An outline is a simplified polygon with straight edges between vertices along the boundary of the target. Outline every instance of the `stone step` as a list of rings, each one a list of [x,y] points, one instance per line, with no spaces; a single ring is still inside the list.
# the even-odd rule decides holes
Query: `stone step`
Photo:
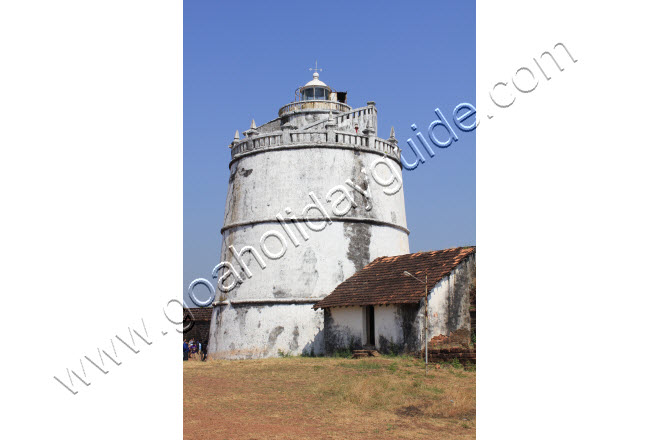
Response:
[[[379,354],[377,350],[366,349],[362,349],[360,350],[354,350],[352,351],[353,355],[353,358],[372,357],[376,357],[380,356],[380,352]]]

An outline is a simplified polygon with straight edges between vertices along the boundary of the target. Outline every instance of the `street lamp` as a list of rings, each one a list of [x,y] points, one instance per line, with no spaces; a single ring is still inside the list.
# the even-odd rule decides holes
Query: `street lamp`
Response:
[[[425,284],[425,290],[424,303],[425,307],[424,314],[424,328],[425,350],[425,374],[429,373],[428,372],[428,319],[428,271],[426,271],[425,281],[423,281],[413,275],[407,271],[404,271],[403,274],[416,280],[421,283]]]

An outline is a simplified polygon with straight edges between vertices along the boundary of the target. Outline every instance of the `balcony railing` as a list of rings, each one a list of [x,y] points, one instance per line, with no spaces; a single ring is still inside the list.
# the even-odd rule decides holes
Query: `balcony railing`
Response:
[[[345,121],[350,121],[352,126],[354,120],[368,115],[377,114],[376,107],[366,106],[359,108],[353,109],[349,109],[349,111],[332,116],[338,124],[342,124]],[[327,124],[328,120],[321,120],[302,127],[302,130],[308,130],[319,126],[323,124]]]
[[[236,143],[231,146],[231,155],[232,159],[239,155],[256,150],[274,148],[291,145],[291,146],[310,145],[320,144],[321,148],[325,146],[332,147],[333,144],[345,147],[348,146],[355,148],[367,150],[374,150],[400,160],[400,149],[395,145],[386,140],[380,138],[342,132],[288,132],[276,132],[244,139]]]
[[[368,146],[369,137],[365,136],[345,133],[335,133],[335,142],[339,144],[344,144],[358,146]]]
[[[304,143],[312,143],[310,144],[319,143],[324,143],[328,141],[328,136],[327,132],[291,132],[290,135],[291,143],[295,144]]]
[[[296,111],[311,110],[322,110],[337,111],[342,113],[350,111],[351,107],[344,103],[335,101],[319,100],[311,100],[307,101],[301,101],[290,103],[284,106],[279,110],[278,115],[280,118],[282,115]]]
[[[271,146],[282,145],[282,133],[277,133],[275,134],[271,134],[245,139],[234,145],[231,152],[232,158],[236,155],[241,154],[256,149],[267,148]]]

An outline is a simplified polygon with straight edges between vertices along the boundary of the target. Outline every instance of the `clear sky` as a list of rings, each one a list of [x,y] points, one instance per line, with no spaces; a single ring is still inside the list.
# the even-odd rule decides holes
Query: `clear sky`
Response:
[[[348,91],[348,104],[354,107],[365,106],[367,101],[375,101],[378,109],[378,137],[387,138],[393,125],[405,158],[414,159],[405,141],[414,135],[409,126],[414,123],[425,133],[429,124],[436,119],[434,109],[438,108],[450,121],[454,107],[464,101],[475,105],[475,1],[438,1],[226,2],[196,0],[184,2],[184,261],[183,272],[184,292],[194,278],[209,278],[213,267],[220,262],[221,230],[229,175],[230,144],[236,130],[247,131],[252,119],[259,125],[276,118],[278,108],[294,100],[294,90],[312,79],[309,70],[317,59],[322,70],[320,79],[336,90]],[[459,140],[446,149],[436,149],[436,156],[412,171],[403,170],[404,190],[411,252],[475,244],[475,132],[461,132],[454,127]]]

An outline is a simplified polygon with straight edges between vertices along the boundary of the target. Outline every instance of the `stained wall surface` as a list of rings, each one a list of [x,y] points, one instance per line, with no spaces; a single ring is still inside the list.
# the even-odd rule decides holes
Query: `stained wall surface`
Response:
[[[305,352],[323,353],[324,312],[312,310],[312,305],[331,292],[340,283],[377,257],[405,254],[409,249],[399,149],[393,136],[387,140],[376,138],[377,114],[374,103],[354,110],[344,104],[323,101],[315,104],[312,109],[302,109],[295,102],[280,109],[280,117],[245,132],[246,137],[232,142],[232,158],[222,234],[221,264],[210,333],[210,355],[219,358],[248,358],[277,356],[279,352],[298,354]]]

